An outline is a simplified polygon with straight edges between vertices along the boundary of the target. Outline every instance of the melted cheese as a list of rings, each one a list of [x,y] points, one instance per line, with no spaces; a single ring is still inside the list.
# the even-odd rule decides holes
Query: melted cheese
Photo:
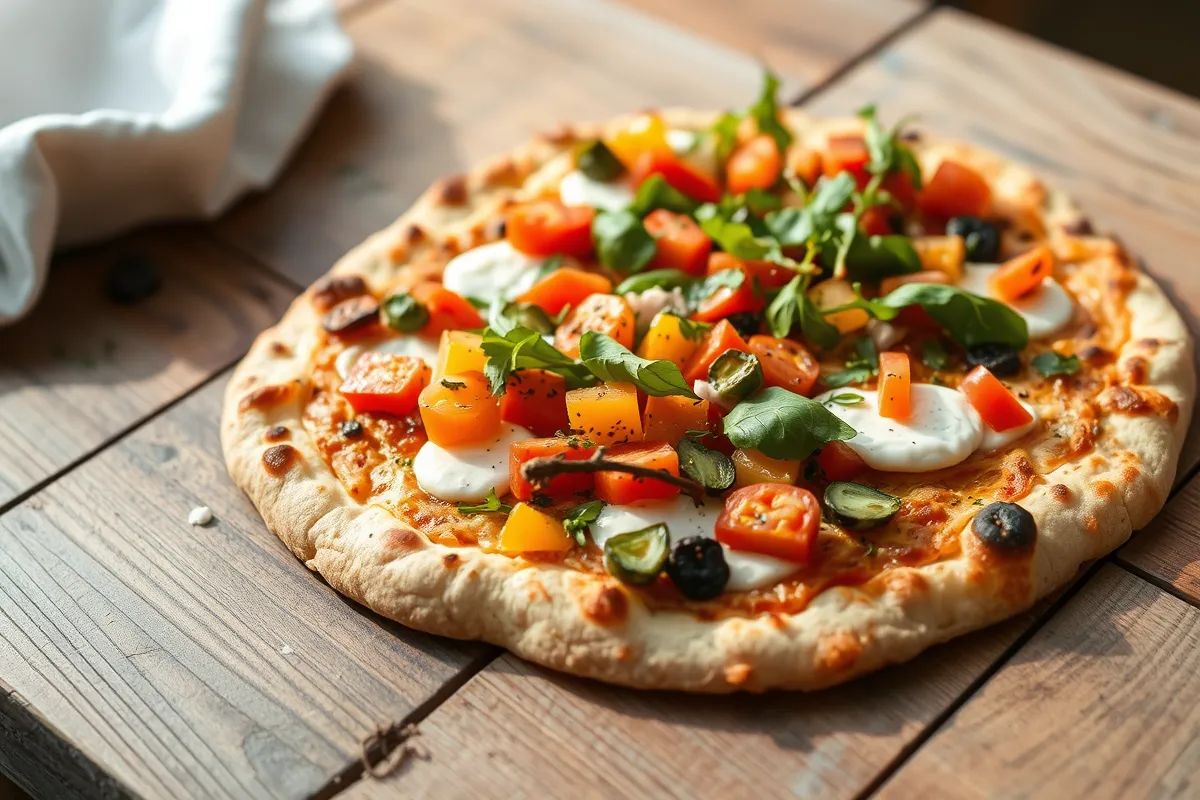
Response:
[[[533,434],[521,426],[505,423],[499,437],[493,441],[464,447],[445,448],[428,441],[421,447],[413,461],[413,469],[419,487],[432,497],[451,502],[479,502],[486,499],[490,491],[495,491],[499,497],[509,492],[509,452],[511,443],[531,438]]]
[[[1051,336],[1071,322],[1075,309],[1073,300],[1065,288],[1052,278],[1047,278],[1039,289],[1015,301],[1003,301],[1025,318],[1031,338],[1039,339]],[[958,285],[962,289],[978,295],[995,299],[988,284],[988,278],[999,267],[995,265],[967,264]]]
[[[853,389],[836,389],[815,398],[858,432],[847,444],[872,468],[896,472],[925,472],[949,467],[962,462],[978,448],[982,440],[984,427],[979,416],[961,393],[953,389],[926,384],[912,385],[911,417],[903,422],[879,416],[877,394]],[[864,400],[852,406],[828,401],[831,396],[849,393],[858,394]]]
[[[506,241],[502,240],[477,247],[458,255],[447,264],[442,277],[443,286],[460,295],[490,303],[498,299],[511,300],[529,288],[537,280],[537,268],[544,260],[523,254],[516,250]]]
[[[606,211],[621,211],[633,203],[635,195],[632,189],[623,181],[607,182],[595,181],[580,171],[576,170],[569,173],[561,180],[559,188],[560,198],[563,204],[569,206],[586,206]]]
[[[1027,424],[1000,432],[996,431],[986,424],[983,425],[983,437],[978,449],[982,452],[991,452],[1002,449],[1016,442],[1038,426],[1040,419],[1036,409],[1029,403],[1021,402],[1022,406],[1031,414],[1032,419]]]
[[[381,341],[371,345],[361,344],[352,345],[341,352],[335,360],[335,368],[339,376],[345,379],[359,358],[368,351],[383,352],[420,358],[433,368],[435,364],[438,348],[437,343],[414,335],[410,335]]]
[[[671,500],[644,501],[636,504],[621,506],[606,505],[598,517],[590,526],[591,537],[602,550],[605,541],[618,534],[641,529],[657,523],[666,523],[672,545],[685,538],[696,536],[714,538],[715,523],[723,508],[721,501],[710,501],[698,509],[689,497],[683,495]],[[726,591],[745,591],[774,585],[798,569],[796,564],[764,555],[732,550],[723,544],[726,560],[731,572]]]

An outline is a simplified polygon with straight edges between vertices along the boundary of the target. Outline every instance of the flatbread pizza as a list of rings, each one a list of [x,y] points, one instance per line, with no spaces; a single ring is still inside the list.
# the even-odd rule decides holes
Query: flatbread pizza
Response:
[[[869,107],[854,118],[821,120],[777,106],[769,74],[761,96],[745,111],[716,113],[667,108],[592,125],[563,126],[475,170],[441,180],[391,226],[349,253],[260,337],[229,382],[221,434],[230,472],[288,548],[337,591],[407,626],[447,636],[489,641],[551,668],[628,686],[708,692],[828,687],[1019,612],[1072,578],[1081,564],[1111,551],[1161,509],[1172,483],[1194,396],[1192,341],[1177,311],[1115,238],[1096,233],[1075,205],[1024,167],[968,144],[881,123]]]

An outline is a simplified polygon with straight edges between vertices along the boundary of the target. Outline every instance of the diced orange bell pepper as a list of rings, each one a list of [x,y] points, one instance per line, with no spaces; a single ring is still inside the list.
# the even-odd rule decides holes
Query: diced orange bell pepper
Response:
[[[749,346],[727,320],[721,319],[706,335],[700,346],[687,361],[682,373],[690,386],[697,380],[707,380],[709,368],[718,357],[729,349],[733,349],[748,353],[751,352]]]
[[[816,463],[829,481],[837,481],[852,480],[869,469],[865,461],[845,442],[834,441],[822,446],[816,457]]]
[[[584,332],[593,331],[607,335],[627,348],[633,348],[636,327],[634,311],[622,297],[609,294],[593,294],[568,312],[567,316],[555,332],[554,345],[559,351],[573,358],[579,358],[579,343]]]
[[[641,357],[652,360],[666,360],[683,365],[699,346],[699,340],[683,335],[683,320],[674,314],[658,314],[639,346],[637,352]]]
[[[640,442],[643,438],[643,433],[636,389],[631,383],[604,383],[594,386],[567,391],[567,408],[572,431],[600,445],[608,445],[626,442]]]
[[[666,209],[656,209],[646,216],[644,223],[646,229],[657,241],[657,250],[652,265],[657,268],[675,268],[692,275],[703,274],[714,244],[689,215],[675,213]]]
[[[567,460],[585,460],[595,452],[595,447],[583,447],[577,438],[550,437],[519,441],[510,445],[510,485],[513,495],[520,500],[528,500],[535,494],[532,485],[521,476],[521,468],[525,463],[535,458],[564,455]],[[577,493],[590,491],[594,484],[594,473],[559,474],[540,490],[541,494],[561,499]]]
[[[1019,401],[986,367],[980,365],[971,370],[960,382],[959,387],[987,425],[996,431],[1001,432],[1030,423],[1034,417]]]
[[[911,391],[910,362],[907,353],[890,351],[879,354],[878,406],[880,416],[897,420],[907,419],[911,414]]]
[[[442,331],[478,328],[483,327],[484,321],[476,308],[466,299],[436,282],[426,282],[415,285],[410,294],[427,309],[430,317],[422,331],[423,335],[431,337],[439,335]]]
[[[834,278],[815,284],[807,293],[818,309],[834,308],[855,301],[855,296],[851,283],[845,280]],[[866,311],[855,308],[824,316],[826,321],[833,325],[843,334],[855,331],[865,326],[870,317]]]
[[[686,436],[688,431],[703,431],[708,429],[709,400],[695,400],[680,396],[667,396],[665,397],[647,397],[643,416],[644,439],[649,442],[658,441],[667,442],[674,445]]]
[[[922,212],[932,217],[945,218],[966,215],[983,217],[991,210],[991,192],[987,181],[974,169],[947,159],[940,164],[932,179],[927,182],[918,196],[918,205]]]
[[[565,431],[569,426],[566,403],[566,379],[555,373],[538,369],[522,369],[512,373],[507,381],[505,394],[500,397],[500,409],[501,419],[523,427],[542,437],[552,436],[559,431]]]
[[[500,552],[508,554],[516,554],[528,552],[567,552],[575,543],[566,535],[562,522],[525,503],[518,503],[510,513],[500,534],[498,545]]]
[[[779,178],[782,166],[782,158],[775,140],[772,136],[765,134],[758,134],[737,148],[730,156],[725,166],[727,191],[733,194],[741,194],[754,189],[770,189]]]
[[[447,375],[432,383],[420,392],[419,405],[426,436],[431,442],[444,447],[462,446],[492,440],[498,436],[502,425],[498,400],[491,394],[488,380],[480,372],[470,372],[457,375]]]
[[[1039,288],[1044,281],[1052,275],[1055,262],[1054,252],[1049,247],[1044,245],[1035,248],[1006,262],[989,276],[988,283],[993,294],[999,299],[1012,302]]]
[[[623,505],[642,500],[671,498],[679,494],[679,487],[659,480],[638,477],[622,472],[603,471],[596,473],[595,492],[597,497],[611,504]],[[655,443],[620,445],[607,450],[606,458],[651,469],[664,470],[674,476],[679,476],[679,463],[677,451],[667,443]]]
[[[441,336],[433,376],[435,380],[446,374],[459,374],[465,372],[482,372],[486,361],[486,356],[481,347],[482,338],[479,334],[458,330],[444,330]]]
[[[593,294],[610,294],[613,287],[612,281],[602,275],[570,267],[563,267],[548,274],[529,289],[516,298],[516,302],[537,305],[551,315],[558,315],[566,306],[576,307]]]
[[[358,358],[341,387],[340,391],[356,412],[382,412],[399,415],[411,414],[417,408],[418,398],[430,379],[430,370],[427,364],[419,358],[379,352],[367,352]]]

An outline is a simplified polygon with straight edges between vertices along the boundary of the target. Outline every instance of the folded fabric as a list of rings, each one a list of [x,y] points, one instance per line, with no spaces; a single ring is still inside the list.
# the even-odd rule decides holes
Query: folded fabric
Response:
[[[339,25],[331,0],[6,0],[0,7],[0,173],[0,325],[24,314],[38,298],[54,248],[94,241],[151,220],[215,216],[245,191],[270,184],[352,58],[352,46]]]

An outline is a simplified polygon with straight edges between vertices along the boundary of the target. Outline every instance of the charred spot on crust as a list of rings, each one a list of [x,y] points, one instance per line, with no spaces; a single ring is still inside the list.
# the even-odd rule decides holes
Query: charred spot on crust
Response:
[[[312,288],[312,301],[318,311],[326,312],[343,301],[366,294],[368,290],[365,282],[360,276],[331,276],[319,280]]]
[[[1059,483],[1049,487],[1049,491],[1052,498],[1061,504],[1065,504],[1071,501],[1072,495],[1070,488],[1063,484]]]
[[[604,586],[584,599],[582,606],[583,613],[591,620],[600,626],[609,626],[623,624],[628,616],[628,599],[624,592],[614,586]]]
[[[1004,458],[1001,467],[1003,479],[1003,484],[997,492],[998,496],[1009,501],[1021,499],[1028,494],[1037,478],[1037,473],[1031,461],[1024,451],[1015,451]]]
[[[1137,348],[1148,350],[1152,354],[1158,350],[1162,343],[1159,339],[1151,337],[1136,340],[1134,344]]]
[[[322,319],[322,326],[327,332],[335,334],[342,334],[353,333],[378,322],[379,302],[368,294],[341,301],[326,313]]]
[[[286,426],[277,425],[268,429],[264,434],[264,440],[270,442],[279,441],[290,437],[290,431]]]
[[[437,205],[450,206],[461,206],[467,202],[468,196],[466,175],[461,174],[454,174],[443,178],[435,184],[433,196]]]
[[[443,556],[443,564],[448,568],[454,567],[460,559],[459,554],[451,552]]]
[[[239,411],[243,413],[253,409],[261,409],[279,405],[290,400],[296,388],[294,383],[263,386],[250,392],[241,398],[238,405]]]
[[[263,463],[268,472],[273,475],[280,475],[288,471],[300,454],[293,446],[287,444],[277,444],[264,451],[262,458]]]
[[[1121,371],[1123,379],[1129,383],[1134,384],[1142,384],[1146,382],[1149,370],[1149,363],[1147,359],[1141,356],[1132,356],[1125,359],[1121,364]]]
[[[273,341],[269,343],[268,347],[270,354],[276,357],[285,357],[290,355],[291,351],[290,347],[282,342],[278,341]]]
[[[1123,481],[1127,484],[1131,484],[1141,478],[1141,473],[1136,466],[1128,465],[1122,468],[1121,476]]]
[[[393,528],[384,533],[382,543],[385,548],[409,551],[415,551],[423,548],[425,544],[422,535],[412,529],[400,528]]]
[[[1078,217],[1067,222],[1062,225],[1062,231],[1069,235],[1082,236],[1086,236],[1094,234],[1094,228],[1089,218],[1085,217]]]
[[[1091,483],[1092,488],[1096,493],[1098,497],[1105,499],[1112,497],[1116,492],[1116,488],[1114,484],[1107,480],[1098,480]]]
[[[821,638],[818,644],[817,653],[818,664],[824,671],[836,673],[851,669],[857,662],[862,653],[862,645],[856,636],[849,631],[843,630]]]
[[[1081,361],[1094,368],[1102,367],[1112,363],[1115,359],[1115,355],[1110,351],[1102,347],[1095,345],[1090,345],[1081,349],[1077,354]]]
[[[1139,415],[1156,414],[1174,421],[1178,416],[1178,406],[1169,398],[1155,390],[1143,387],[1139,389],[1123,386],[1113,386],[1102,392],[1099,398],[1099,405],[1105,413],[1118,413],[1130,415]]]

